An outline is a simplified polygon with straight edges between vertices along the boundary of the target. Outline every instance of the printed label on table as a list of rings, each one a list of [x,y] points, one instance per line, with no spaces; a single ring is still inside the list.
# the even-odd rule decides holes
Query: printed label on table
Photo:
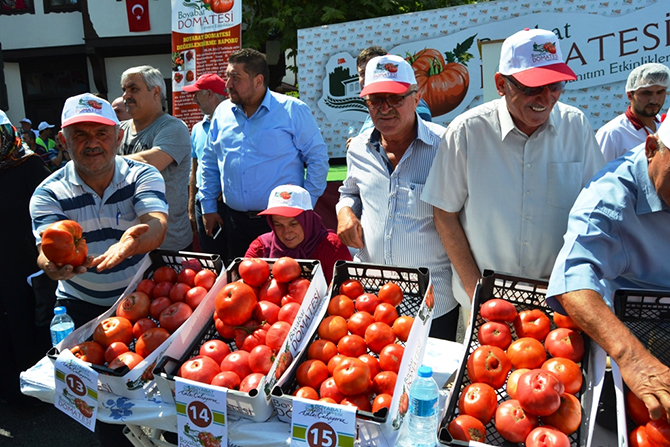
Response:
[[[74,356],[68,349],[58,355],[55,364],[55,395],[54,406],[93,432],[95,428],[98,406],[98,395],[97,391],[98,373],[92,369],[84,362]]]
[[[226,399],[227,393],[225,388],[216,387],[176,377],[175,382],[175,397],[177,417],[177,425],[180,447],[216,447],[227,446],[227,412]]]
[[[330,404],[297,398],[293,398],[293,403],[291,433],[291,446],[310,447],[353,447],[356,436],[356,408],[352,407]]]

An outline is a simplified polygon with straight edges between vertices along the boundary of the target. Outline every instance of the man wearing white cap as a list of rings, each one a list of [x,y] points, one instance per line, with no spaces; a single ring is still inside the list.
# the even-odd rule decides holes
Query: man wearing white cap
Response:
[[[520,276],[537,278],[548,277],[561,245],[569,211],[580,190],[605,163],[595,140],[593,131],[583,113],[576,108],[558,102],[565,82],[577,79],[575,74],[563,61],[558,39],[552,32],[538,29],[527,29],[516,33],[505,40],[501,50],[499,72],[494,75],[497,91],[502,98],[483,104],[460,115],[448,126],[421,198],[434,206],[435,221],[444,246],[454,267],[454,294],[463,307],[469,310],[476,284],[485,268]]]
[[[21,126],[22,133],[27,131],[31,131],[33,134],[36,139],[39,135],[38,131],[34,129],[32,129],[32,122],[29,118],[25,117],[19,122]]]
[[[579,195],[570,213],[565,241],[552,272],[547,292],[548,302],[556,311],[566,312],[577,324],[615,360],[628,387],[645,402],[652,419],[670,418],[670,369],[653,356],[612,312],[613,293],[620,288],[670,290],[670,275],[668,271],[668,254],[670,250],[670,153],[670,121],[665,120],[656,134],[647,136],[646,140],[620,158],[617,163],[609,163]]]
[[[459,311],[451,287],[451,264],[441,244],[433,219],[432,206],[420,200],[421,192],[445,129],[440,125],[420,119],[416,111],[420,96],[412,67],[402,57],[391,55],[374,57],[367,63],[365,71],[365,85],[359,96],[364,98],[374,125],[351,140],[347,154],[347,176],[340,188],[340,199],[336,207],[338,218],[338,236],[347,246],[359,249],[354,260],[386,265],[429,268],[435,294],[434,318],[430,336],[455,341]]]
[[[639,66],[630,72],[626,85],[626,94],[630,104],[625,112],[601,127],[596,134],[596,138],[604,155],[606,162],[616,159],[631,149],[644,142],[647,136],[655,133],[660,120],[659,113],[665,102],[668,87],[670,87],[670,69],[663,64],[655,63],[650,63]]]
[[[91,94],[87,93],[66,99],[62,115],[62,130],[57,137],[71,152],[73,162],[51,175],[35,190],[30,203],[33,231],[39,248],[43,231],[54,222],[67,219],[77,221],[82,227],[90,255],[82,266],[74,267],[70,265],[59,266],[48,260],[39,249],[38,265],[51,278],[60,282],[56,294],[59,305],[65,306],[78,327],[101,314],[113,305],[133,277],[145,253],[159,247],[164,238],[167,227],[167,207],[164,182],[159,172],[154,167],[117,156],[117,149],[123,137],[116,114],[108,102]]]

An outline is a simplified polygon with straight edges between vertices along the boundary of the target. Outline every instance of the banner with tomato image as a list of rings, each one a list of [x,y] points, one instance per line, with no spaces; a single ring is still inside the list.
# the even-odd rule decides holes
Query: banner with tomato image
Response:
[[[172,10],[172,99],[173,115],[183,120],[190,128],[202,118],[202,114],[193,100],[193,94],[183,91],[183,87],[194,83],[201,74],[214,73],[223,77],[229,54],[241,48],[242,0],[171,0]]]

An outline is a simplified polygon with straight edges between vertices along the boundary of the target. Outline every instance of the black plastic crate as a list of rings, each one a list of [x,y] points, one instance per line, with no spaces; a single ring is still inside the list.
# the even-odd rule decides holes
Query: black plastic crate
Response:
[[[152,278],[154,273],[159,267],[168,266],[174,268],[178,273],[185,268],[181,261],[198,261],[202,268],[211,270],[216,272],[217,276],[220,274],[223,267],[223,263],[220,259],[219,255],[188,252],[179,252],[159,249],[149,253],[151,264],[143,274],[143,279]],[[129,372],[129,368],[125,366],[115,369],[111,369],[105,366],[90,364],[91,368],[100,373],[113,376],[123,376]],[[48,352],[48,356],[55,360],[59,353],[55,347]],[[135,339],[128,347],[134,352]],[[92,332],[87,341],[93,341]],[[148,318],[153,319],[150,315]],[[111,315],[115,316],[115,312]]]
[[[396,308],[399,316],[411,316],[416,318],[421,304],[428,289],[429,281],[429,273],[427,268],[411,268],[388,266],[374,264],[345,261],[337,261],[335,266],[331,294],[328,299],[338,295],[340,286],[345,281],[350,279],[359,281],[363,286],[365,293],[378,293],[382,286],[388,282],[394,282],[403,290],[403,300]],[[283,386],[275,388],[272,392],[273,396],[280,397],[292,396],[292,394],[298,387],[296,375],[297,367],[307,359],[307,350],[304,350],[292,366],[290,375]],[[382,423],[386,421],[388,410],[384,408],[376,413],[357,410],[357,417]],[[310,344],[318,338],[318,332],[311,337]],[[368,350],[368,354],[378,358],[378,354]],[[396,343],[405,346],[404,342],[397,340]]]
[[[440,424],[439,439],[440,443],[452,446],[468,446],[464,441],[453,440],[447,429],[448,424],[458,415],[458,401],[462,390],[468,385],[472,383],[468,377],[466,366],[468,357],[481,345],[477,338],[478,329],[486,322],[480,315],[479,310],[482,304],[491,299],[497,298],[506,300],[514,304],[518,312],[535,309],[540,309],[551,319],[551,330],[557,328],[553,322],[553,311],[546,302],[546,292],[548,284],[546,280],[526,278],[485,270],[481,282],[481,287],[474,298],[472,311],[476,316],[470,339],[463,342],[467,347],[453,383],[452,394],[445,416]],[[510,442],[504,439],[495,429],[494,418],[485,426],[487,434],[485,443],[493,446],[516,447],[524,445]],[[586,417],[587,413],[582,409],[582,423],[576,432],[568,436],[573,447],[584,445],[587,433]],[[582,391],[575,396],[584,404],[583,395],[586,383],[585,373],[588,369],[590,339],[583,333],[585,344],[585,353],[581,363],[583,380]],[[496,391],[499,404],[509,399],[504,386]],[[511,322],[510,325],[513,341],[518,338]]]

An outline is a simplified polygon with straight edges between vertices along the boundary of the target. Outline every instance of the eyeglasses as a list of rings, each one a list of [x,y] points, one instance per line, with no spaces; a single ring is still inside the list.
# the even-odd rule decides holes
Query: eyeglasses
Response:
[[[384,98],[375,97],[373,98],[369,97],[364,100],[366,105],[369,109],[380,109],[384,102],[390,108],[397,108],[403,106],[405,98],[416,92],[414,89],[402,95],[394,95],[388,96]]]
[[[521,84],[517,81],[511,76],[502,76],[512,84],[519,90],[523,92],[525,96],[529,97],[538,95],[543,92],[545,87],[549,89],[550,92],[554,93],[562,91],[564,87],[565,83],[564,81],[554,83],[543,86],[535,87],[528,87]]]

